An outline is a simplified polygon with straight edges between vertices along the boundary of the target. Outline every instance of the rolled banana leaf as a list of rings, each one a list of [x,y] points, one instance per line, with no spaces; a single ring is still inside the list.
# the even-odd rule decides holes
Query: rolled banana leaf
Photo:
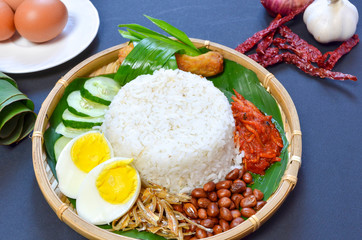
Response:
[[[0,145],[8,145],[12,144],[21,140],[30,133],[33,129],[36,118],[36,114],[34,112],[34,104],[28,97],[18,90],[15,80],[4,74],[0,71]]]

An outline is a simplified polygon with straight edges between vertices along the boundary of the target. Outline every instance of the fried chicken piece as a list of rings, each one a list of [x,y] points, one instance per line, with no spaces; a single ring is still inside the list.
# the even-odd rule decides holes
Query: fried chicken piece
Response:
[[[186,71],[206,77],[208,77],[216,75],[222,72],[223,70],[223,57],[220,53],[213,51],[211,51],[204,54],[197,56],[189,56],[184,54],[180,54],[176,53],[175,55],[179,70],[180,69]]]
[[[120,63],[121,65],[122,63],[127,56],[134,48],[134,47],[133,43],[131,43],[126,46],[120,49],[118,53],[118,59]]]

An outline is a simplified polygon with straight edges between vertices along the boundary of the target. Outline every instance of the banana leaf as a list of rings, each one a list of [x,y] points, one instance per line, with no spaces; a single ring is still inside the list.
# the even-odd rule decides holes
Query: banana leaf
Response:
[[[31,132],[34,126],[36,118],[36,114],[34,112],[34,103],[25,95],[18,90],[15,80],[4,74],[0,72],[0,145],[8,145],[12,144],[21,140]]]
[[[0,79],[5,80],[12,84],[14,87],[18,88],[17,84],[14,79],[11,78],[5,74],[1,72],[0,73]]]

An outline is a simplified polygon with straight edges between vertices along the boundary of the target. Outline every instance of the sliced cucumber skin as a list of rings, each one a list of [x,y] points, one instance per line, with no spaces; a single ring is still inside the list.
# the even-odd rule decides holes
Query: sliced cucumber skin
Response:
[[[56,161],[58,161],[58,158],[61,152],[67,144],[67,143],[71,141],[72,138],[64,137],[66,136],[62,136],[57,140],[56,141],[54,145],[54,152]]]
[[[68,107],[72,110],[69,110],[76,115],[86,117],[84,116],[94,117],[98,117],[104,115],[105,111],[109,108],[107,107],[109,106],[95,102],[82,97],[80,91],[78,90],[74,91],[68,95],[67,100]]]
[[[89,115],[79,112],[74,108],[68,105],[68,110],[72,113],[79,116],[84,117],[91,117]]]
[[[98,122],[94,123],[90,122],[81,122],[70,120],[64,120],[63,118],[63,122],[64,126],[72,128],[81,129],[87,129],[91,128],[95,126],[99,126],[102,125],[102,122]]]
[[[67,127],[61,122],[56,128],[56,133],[63,135],[65,137],[70,138],[74,138],[82,134],[91,130],[93,129],[76,129]]]
[[[95,126],[100,126],[103,122],[104,121],[104,117],[103,116],[99,117],[84,117],[78,116],[72,113],[67,109],[63,112],[62,117],[62,121],[65,127],[69,127],[77,129],[87,129],[91,128]]]
[[[114,97],[118,92],[121,87],[114,79],[106,77],[100,76],[96,77],[94,77],[90,79],[85,82],[82,89],[81,90],[81,94],[83,97],[102,104],[109,105]]]
[[[106,100],[98,97],[97,96],[93,96],[87,89],[83,88],[79,91],[81,91],[81,95],[82,97],[95,102],[109,106],[111,102],[111,101]]]

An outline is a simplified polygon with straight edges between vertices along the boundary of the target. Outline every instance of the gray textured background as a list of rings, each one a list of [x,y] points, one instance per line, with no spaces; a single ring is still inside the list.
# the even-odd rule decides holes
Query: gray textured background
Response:
[[[274,216],[256,232],[250,235],[245,239],[362,239],[361,222],[361,186],[362,158],[360,153],[362,146],[362,85],[362,49],[360,43],[353,51],[341,59],[334,70],[357,75],[359,82],[347,81],[343,82],[326,79],[321,79],[308,76],[292,65],[282,64],[268,68],[284,86],[292,97],[299,115],[303,136],[303,163],[299,173],[297,186]],[[125,23],[137,23],[157,30],[143,15],[144,14],[167,21],[187,33],[189,37],[205,39],[234,48],[254,33],[266,27],[272,19],[257,0],[206,0],[198,1],[186,0],[182,1],[140,0],[125,1],[109,0],[92,1],[99,12],[100,27],[97,37],[89,47],[75,58],[59,66],[38,73],[10,75],[17,80],[20,89],[34,101],[37,113],[42,103],[58,79],[82,60],[102,50],[127,41],[118,34],[117,25]],[[15,146],[0,146],[0,239],[85,239],[60,221],[46,202],[40,191],[33,172],[31,149],[31,140],[27,138]],[[320,45],[308,33],[300,15],[294,21],[288,23],[288,27],[324,52],[337,48],[338,44]],[[352,0],[359,10],[361,15],[362,1]],[[362,36],[361,21],[356,32]]]

